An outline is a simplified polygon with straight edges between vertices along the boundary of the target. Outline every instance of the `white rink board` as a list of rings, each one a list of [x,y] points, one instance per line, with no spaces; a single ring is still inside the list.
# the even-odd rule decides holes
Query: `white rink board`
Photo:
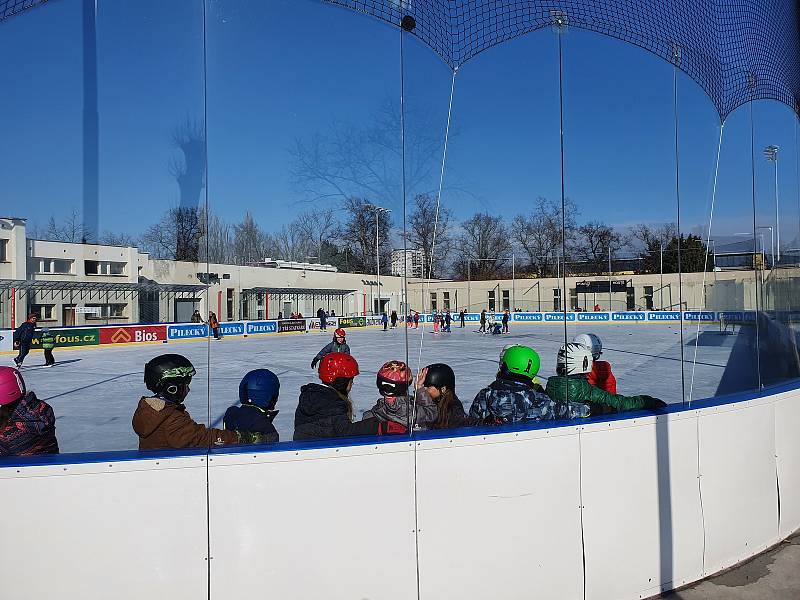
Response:
[[[140,600],[145,597],[193,600],[207,597],[206,458],[195,457],[148,461],[26,467],[19,475],[16,468],[0,468],[0,497],[6,514],[0,546],[0,564],[3,572],[2,597],[11,600],[77,599],[84,600]]]
[[[780,527],[779,536],[782,540],[800,527],[800,434],[800,395],[796,390],[781,395],[775,404],[775,436],[777,469],[780,495]]]
[[[579,452],[577,427],[486,436],[486,441],[478,437],[418,441],[417,455],[420,597],[424,600],[449,598],[483,600],[488,598],[519,599],[533,598],[566,600],[583,598],[580,510]]]
[[[698,579],[702,575],[703,545],[702,516],[698,490],[697,418],[694,410],[683,413],[593,424],[582,427],[581,438],[583,513],[586,565],[586,600],[648,597]]]
[[[778,508],[775,451],[775,415],[774,402],[768,398],[703,409],[699,418],[700,444],[700,477],[706,540],[705,574],[709,575],[726,568],[764,550],[778,541]]]
[[[303,600],[311,598],[338,599],[405,600],[416,596],[413,448],[409,441],[399,443],[257,454],[214,454],[210,461],[211,598],[242,598],[255,597]]]

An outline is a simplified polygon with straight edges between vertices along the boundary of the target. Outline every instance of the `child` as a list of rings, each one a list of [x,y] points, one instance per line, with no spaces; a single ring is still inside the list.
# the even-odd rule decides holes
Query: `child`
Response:
[[[44,353],[46,367],[52,367],[55,363],[53,355],[53,350],[55,346],[55,338],[50,331],[49,328],[43,328],[40,340]]]
[[[455,374],[449,365],[441,363],[434,363],[422,369],[418,375],[416,385],[417,412],[420,413],[420,406],[426,406],[433,403],[436,408],[436,418],[429,423],[429,429],[444,429],[462,427],[472,425],[473,421],[466,415],[462,404],[455,393]]]
[[[580,334],[574,337],[573,342],[581,344],[590,349],[593,359],[592,370],[587,379],[590,384],[611,394],[617,394],[616,380],[612,372],[610,363],[606,361],[602,361],[598,360],[602,352],[602,343],[599,337],[594,334]]]
[[[572,342],[561,347],[558,353],[557,362],[557,375],[549,378],[546,387],[546,393],[555,400],[585,403],[591,406],[592,414],[604,414],[609,408],[619,412],[641,409],[657,409],[665,406],[664,402],[648,395],[630,396],[611,394],[591,385],[587,379],[592,370],[592,364],[593,360],[591,350],[584,345]]]
[[[311,363],[311,369],[316,368],[317,363],[325,356],[330,353],[343,353],[349,355],[350,353],[350,348],[346,341],[346,331],[342,328],[337,328],[334,333],[333,340],[321,349],[314,358]]]
[[[378,422],[378,434],[400,434],[407,433],[416,424],[413,415],[413,403],[408,393],[409,386],[413,380],[411,371],[403,361],[393,360],[384,364],[377,373],[376,384],[382,396],[373,407],[364,413],[364,419],[376,418]],[[423,412],[427,415],[421,419],[425,421],[432,420],[435,416],[435,409],[431,402]],[[418,414],[421,407],[417,406]]]
[[[252,439],[247,441],[255,443],[274,443],[279,441],[279,434],[274,426],[273,422],[279,411],[275,409],[280,389],[280,383],[277,376],[271,371],[267,369],[256,369],[247,373],[239,384],[239,394],[240,406],[231,406],[226,410],[223,421],[226,430],[235,431],[246,436],[253,435]]]
[[[589,406],[576,402],[560,402],[536,390],[533,383],[540,366],[540,356],[530,347],[515,344],[504,351],[495,381],[477,393],[468,415],[478,423],[489,425],[568,418],[588,417],[590,413]]]
[[[388,323],[388,318],[386,313],[385,310],[382,314],[381,318],[381,322],[383,326],[383,331],[387,331]]]
[[[435,312],[434,311],[433,318],[433,333],[438,334],[440,329],[440,318],[439,313]]]
[[[55,433],[55,416],[51,406],[37,398],[33,392],[27,392],[24,380],[17,369],[3,366],[0,370],[0,457],[11,456],[24,456],[60,453]]]
[[[354,378],[359,375],[358,362],[347,353],[333,352],[325,355],[320,362],[319,377],[322,383],[310,383],[302,386],[295,416],[295,429],[293,439],[297,441],[363,435],[375,435],[378,431],[378,422],[375,418],[352,422],[353,410],[349,394],[352,388]]]
[[[180,354],[163,354],[145,364],[144,383],[154,396],[141,398],[132,419],[133,428],[139,437],[139,450],[165,448],[207,447],[241,443],[238,432],[211,428],[195,422],[188,413],[183,403],[190,390],[191,379],[196,372],[191,362]]]

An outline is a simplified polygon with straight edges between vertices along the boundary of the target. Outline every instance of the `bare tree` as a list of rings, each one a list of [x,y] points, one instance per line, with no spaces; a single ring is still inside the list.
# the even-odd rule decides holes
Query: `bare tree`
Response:
[[[420,194],[415,197],[413,210],[409,217],[408,241],[417,249],[422,251],[425,271],[424,276],[436,277],[446,269],[446,261],[452,248],[453,241],[450,224],[452,219],[452,211],[445,207],[439,207],[437,223],[436,199],[428,194]]]
[[[176,207],[168,210],[157,223],[151,226],[146,230],[141,239],[143,248],[151,254],[154,258],[193,262],[199,262],[200,258],[199,251],[201,234],[204,230],[205,216],[201,214],[199,210],[187,207]]]
[[[98,243],[106,245],[124,247],[134,247],[138,246],[138,240],[129,234],[106,231],[99,238]]]
[[[343,204],[343,211],[346,219],[342,225],[341,238],[344,246],[343,250],[349,255],[348,261],[350,268],[357,272],[373,273],[376,265],[376,225],[374,212],[367,208],[368,202],[362,198],[347,198]],[[391,245],[390,236],[391,218],[387,213],[381,212],[378,219],[378,236],[380,244],[380,263],[382,272],[388,272]]]
[[[478,213],[462,223],[462,232],[456,241],[457,251],[454,267],[458,277],[467,277],[468,269],[472,279],[488,279],[503,276],[507,267],[503,266],[508,264],[512,247],[507,228],[501,217],[496,216],[485,213]]]
[[[62,221],[56,221],[55,217],[50,216],[45,227],[41,228],[34,226],[30,227],[28,231],[31,238],[52,241],[56,241],[74,243],[80,243],[89,238],[81,217],[79,211],[73,208]]]
[[[326,252],[325,242],[330,239],[338,223],[337,223],[334,210],[331,207],[319,210],[304,212],[297,217],[294,222],[304,240],[306,247],[306,252],[315,252],[316,259],[320,262],[327,262],[330,258],[330,251]]]
[[[274,246],[271,238],[263,232],[250,213],[246,211],[242,222],[233,226],[233,259],[236,264],[244,265],[262,261],[271,254]]]
[[[517,248],[521,249],[528,261],[527,269],[541,277],[553,274],[555,262],[562,252],[562,235],[564,235],[568,249],[574,245],[578,210],[574,202],[567,197],[562,215],[561,202],[551,201],[539,196],[536,202],[532,213],[525,215],[516,215],[510,232]]]
[[[649,224],[641,223],[633,226],[630,231],[632,238],[640,242],[646,248],[663,244],[665,247],[673,238],[677,237],[678,233],[676,224],[672,222],[658,224]]]
[[[211,212],[203,211],[203,215],[201,231],[202,235],[200,242],[200,261],[219,264],[236,264],[233,249],[233,228],[217,215]]]
[[[619,232],[599,221],[591,221],[577,228],[579,239],[575,248],[576,253],[579,258],[589,263],[594,270],[601,272],[606,271],[610,253],[612,259],[628,244],[628,240]]]

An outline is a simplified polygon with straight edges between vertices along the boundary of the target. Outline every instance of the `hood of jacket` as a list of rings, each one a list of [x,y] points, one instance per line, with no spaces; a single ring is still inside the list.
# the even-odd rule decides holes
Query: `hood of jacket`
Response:
[[[331,387],[316,383],[311,383],[301,386],[301,390],[295,416],[295,426],[300,425],[318,420],[325,417],[331,417],[343,415],[347,416],[349,408],[347,398]]]
[[[176,412],[181,412],[185,411],[185,405],[170,403],[158,397],[142,397],[133,416],[132,425],[136,434],[141,437],[146,438],[159,428],[164,421]]]
[[[408,427],[411,422],[410,415],[412,408],[412,403],[410,398],[403,396],[401,397],[394,397],[391,403],[388,398],[383,397],[379,398],[375,405],[371,409],[365,413],[364,417],[373,416],[383,421],[392,421]]]
[[[9,419],[9,423],[13,423],[15,428],[19,431],[26,433],[41,435],[54,427],[55,423],[55,417],[53,409],[46,403],[39,400],[33,392],[28,392],[19,402]]]

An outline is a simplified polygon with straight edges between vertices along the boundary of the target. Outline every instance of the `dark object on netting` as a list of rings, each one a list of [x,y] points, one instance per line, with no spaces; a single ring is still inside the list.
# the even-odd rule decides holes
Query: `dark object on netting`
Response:
[[[493,46],[545,27],[561,29],[578,28],[594,31],[641,47],[674,64],[699,84],[710,97],[722,119],[739,106],[750,100],[769,99],[780,101],[800,114],[800,37],[798,33],[798,9],[796,0],[671,0],[667,2],[651,2],[643,0],[427,0],[420,2],[389,0],[323,0],[330,3],[365,13],[404,29],[430,47],[453,69]],[[42,4],[47,0],[0,0],[0,22],[27,9]]]

